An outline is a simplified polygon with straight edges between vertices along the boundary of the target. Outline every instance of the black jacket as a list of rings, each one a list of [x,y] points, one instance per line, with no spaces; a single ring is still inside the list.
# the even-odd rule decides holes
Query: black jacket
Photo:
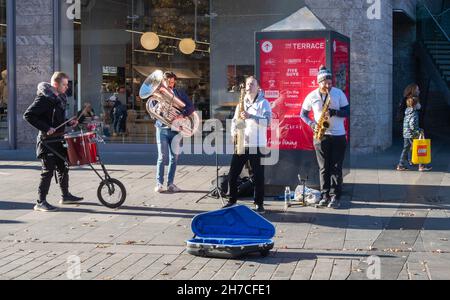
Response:
[[[48,149],[42,146],[41,141],[44,140],[50,140],[59,138],[65,133],[65,126],[61,127],[53,136],[47,137],[46,134],[50,128],[56,128],[66,121],[65,113],[67,101],[65,95],[61,95],[57,96],[53,91],[53,89],[49,83],[39,83],[37,90],[37,96],[34,101],[25,112],[23,118],[35,128],[39,130],[37,141],[37,155],[40,159],[43,153],[48,153]],[[60,149],[58,144],[56,148]]]

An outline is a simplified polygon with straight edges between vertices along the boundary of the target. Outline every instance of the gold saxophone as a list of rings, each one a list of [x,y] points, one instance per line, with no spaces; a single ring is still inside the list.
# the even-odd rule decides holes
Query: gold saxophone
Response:
[[[244,85],[241,85],[241,91],[239,103],[239,107],[238,114],[236,122],[236,128],[237,132],[236,133],[234,142],[235,148],[235,154],[240,155],[246,154],[245,153],[245,129],[246,125],[244,119],[242,119],[241,115],[245,110],[244,106],[245,94],[246,93]]]
[[[324,105],[320,119],[315,129],[314,138],[314,139],[318,140],[322,140],[325,134],[326,130],[328,130],[330,126],[329,114],[328,113],[330,106],[331,102],[331,98],[330,94],[328,94]]]

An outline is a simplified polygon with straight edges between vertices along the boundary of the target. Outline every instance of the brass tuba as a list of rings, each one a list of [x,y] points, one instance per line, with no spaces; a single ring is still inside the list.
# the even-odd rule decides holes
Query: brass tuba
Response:
[[[198,131],[200,123],[200,118],[196,112],[185,118],[182,113],[186,105],[167,87],[164,81],[164,74],[161,70],[157,70],[147,77],[140,89],[139,96],[142,99],[148,99],[146,106],[147,112],[154,118],[160,121],[165,125],[171,127],[172,130],[180,132],[185,137],[191,137]]]

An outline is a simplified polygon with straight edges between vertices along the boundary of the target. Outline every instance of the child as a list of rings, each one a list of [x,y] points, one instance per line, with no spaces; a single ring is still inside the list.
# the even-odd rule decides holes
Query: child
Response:
[[[411,153],[413,143],[413,139],[418,138],[423,131],[423,130],[419,128],[419,115],[420,105],[418,97],[411,97],[406,100],[407,108],[405,112],[405,117],[403,123],[403,130],[404,146],[397,169],[399,171],[404,171],[408,169],[408,157]],[[433,168],[425,165],[419,165],[419,172],[429,171]]]

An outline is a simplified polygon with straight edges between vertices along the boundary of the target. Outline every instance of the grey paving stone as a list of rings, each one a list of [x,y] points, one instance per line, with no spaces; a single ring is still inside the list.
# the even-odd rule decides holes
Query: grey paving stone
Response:
[[[82,261],[82,279],[235,279],[239,280],[298,279],[368,279],[366,271],[369,266],[360,260],[372,255],[380,255],[382,264],[382,279],[450,279],[450,233],[450,199],[448,192],[450,185],[450,174],[443,172],[422,173],[414,172],[399,173],[388,167],[398,153],[360,157],[352,162],[353,168],[345,179],[346,205],[340,210],[295,207],[285,214],[281,213],[283,204],[267,199],[268,217],[276,225],[275,248],[267,258],[251,257],[240,260],[227,260],[191,257],[185,253],[185,241],[193,236],[189,223],[196,214],[220,208],[218,199],[206,199],[197,204],[197,200],[203,196],[198,190],[208,190],[211,180],[215,175],[214,167],[194,166],[179,166],[177,181],[188,193],[156,195],[152,190],[155,176],[154,166],[108,166],[114,175],[124,181],[130,191],[125,207],[118,210],[110,210],[100,206],[93,191],[99,185],[93,173],[86,169],[71,171],[71,187],[75,193],[86,197],[86,201],[80,206],[66,207],[56,214],[41,214],[32,211],[39,171],[39,162],[8,162],[11,166],[20,165],[35,168],[31,170],[1,169],[10,174],[0,187],[0,195],[7,198],[9,209],[2,209],[4,199],[0,199],[0,220],[19,222],[0,225],[0,270],[4,279],[50,279],[67,280],[67,257],[71,254],[78,254]],[[59,201],[59,189],[53,184],[49,195],[50,203]],[[12,191],[5,186],[16,183],[19,177],[24,187],[19,191]],[[54,257],[30,255],[50,250]],[[450,170],[450,163],[444,168]]]

